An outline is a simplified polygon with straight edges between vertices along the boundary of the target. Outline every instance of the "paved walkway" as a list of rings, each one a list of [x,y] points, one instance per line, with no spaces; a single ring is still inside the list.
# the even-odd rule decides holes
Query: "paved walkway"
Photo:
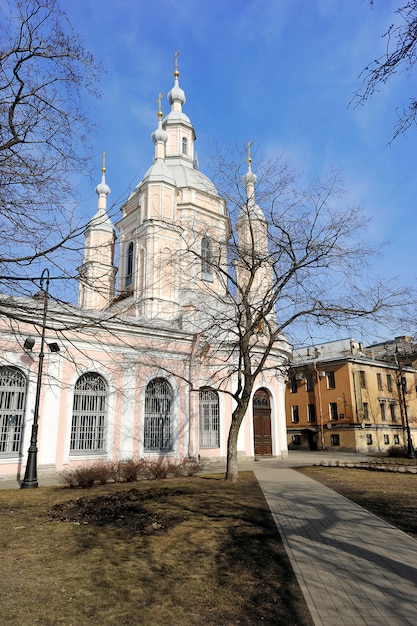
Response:
[[[266,461],[254,464],[254,471],[263,490],[283,540],[292,565],[316,626],[398,626],[413,625],[417,623],[417,541],[330,489],[286,466],[268,465]]]

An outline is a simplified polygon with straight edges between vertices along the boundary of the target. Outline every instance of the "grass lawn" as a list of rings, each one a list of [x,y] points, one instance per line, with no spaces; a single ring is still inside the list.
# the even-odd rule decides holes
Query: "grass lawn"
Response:
[[[412,474],[340,467],[318,467],[301,468],[297,470],[318,481],[401,529],[417,538],[417,474]]]
[[[289,626],[313,626],[263,494],[252,472],[241,472],[238,485],[229,485],[219,476],[215,476],[99,486],[84,491],[58,487],[47,487],[34,490],[0,490],[1,583],[0,587],[1,623],[10,626],[117,626],[121,625],[166,626],[229,626],[262,624]]]

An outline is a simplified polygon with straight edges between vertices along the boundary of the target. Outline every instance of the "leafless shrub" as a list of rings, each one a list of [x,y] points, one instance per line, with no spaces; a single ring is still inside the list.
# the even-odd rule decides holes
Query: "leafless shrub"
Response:
[[[408,450],[406,446],[392,446],[388,449],[387,454],[388,457],[401,458],[407,458],[408,456]]]
[[[93,465],[88,465],[84,464],[71,469],[65,470],[59,474],[62,481],[72,488],[76,488],[76,487],[84,489],[92,487],[96,481],[96,476],[95,469]]]
[[[104,460],[101,460],[96,462],[90,466],[91,472],[94,477],[95,482],[104,485],[112,479],[112,463]]]

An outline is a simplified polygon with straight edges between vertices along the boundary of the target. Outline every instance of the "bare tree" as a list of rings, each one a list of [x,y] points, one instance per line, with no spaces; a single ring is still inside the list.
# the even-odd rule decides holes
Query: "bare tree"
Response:
[[[70,248],[72,239],[80,233],[80,224],[74,220],[74,208],[77,204],[75,177],[88,171],[89,151],[88,137],[92,127],[84,111],[83,98],[87,95],[96,96],[100,75],[100,68],[74,31],[65,14],[59,7],[57,0],[9,0],[8,4],[2,3],[0,10],[0,246],[0,274],[5,275],[21,275],[34,260],[50,255],[61,246]]]
[[[361,74],[362,84],[352,101],[356,104],[363,104],[378,91],[380,86],[386,84],[395,74],[402,73],[408,78],[412,75],[417,59],[417,0],[410,0],[397,9],[396,13],[401,19],[400,24],[392,24],[384,35],[386,42],[385,52],[366,67]],[[396,124],[392,139],[405,132],[416,123],[417,115],[417,99],[413,95],[406,106],[398,112],[398,120]],[[373,6],[373,0],[368,3]]]
[[[344,207],[340,171],[331,172],[326,180],[303,189],[295,174],[282,157],[256,162],[257,178],[252,172],[241,151],[237,157],[234,149],[229,160],[218,152],[212,158],[216,173],[214,180],[221,196],[227,199],[231,221],[231,236],[229,242],[221,242],[228,248],[228,264],[220,263],[214,253],[211,260],[213,271],[224,285],[227,295],[224,299],[215,291],[200,304],[199,319],[202,340],[206,345],[207,361],[214,366],[213,380],[219,390],[231,394],[235,403],[228,440],[227,459],[227,480],[237,481],[237,437],[244,416],[247,411],[257,377],[269,369],[276,369],[281,354],[282,373],[288,364],[288,339],[292,341],[302,328],[308,334],[313,327],[325,326],[330,330],[358,327],[365,320],[384,321],[405,301],[405,292],[383,281],[366,279],[370,261],[375,251],[364,242],[367,221],[359,207]],[[232,378],[235,382],[233,388],[225,383]]]

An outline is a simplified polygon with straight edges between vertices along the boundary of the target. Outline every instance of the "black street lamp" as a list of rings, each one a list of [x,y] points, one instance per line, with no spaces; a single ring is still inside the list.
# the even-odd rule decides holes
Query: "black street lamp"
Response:
[[[409,423],[407,406],[406,399],[406,380],[404,376],[400,359],[397,350],[395,355],[399,372],[399,391],[401,395],[404,412],[406,431],[407,438],[408,458],[413,459],[415,458],[415,454],[414,450]]]
[[[40,282],[40,287],[41,291],[40,296],[44,301],[42,324],[41,341],[38,367],[34,414],[31,435],[30,446],[28,450],[28,457],[23,481],[21,485],[21,489],[33,489],[38,487],[37,472],[37,451],[38,453],[37,443],[40,398],[42,383],[46,324],[48,305],[48,295],[50,278],[48,269],[44,269],[41,275]],[[45,279],[45,289],[42,288]]]

